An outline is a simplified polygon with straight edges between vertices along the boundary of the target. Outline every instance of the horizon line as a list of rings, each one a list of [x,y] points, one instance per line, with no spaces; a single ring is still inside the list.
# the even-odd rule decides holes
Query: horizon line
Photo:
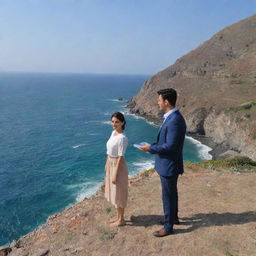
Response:
[[[32,74],[54,74],[73,75],[71,74],[78,75],[129,75],[136,75],[149,76],[153,76],[153,74],[139,73],[109,73],[85,72],[67,72],[43,71],[22,71],[4,70],[0,70],[0,74],[3,73],[9,73]]]

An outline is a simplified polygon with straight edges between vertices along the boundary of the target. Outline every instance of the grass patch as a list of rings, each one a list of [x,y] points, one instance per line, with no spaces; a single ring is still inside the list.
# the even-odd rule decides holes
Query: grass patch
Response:
[[[65,242],[69,242],[74,239],[75,235],[74,233],[69,232],[65,234]]]
[[[245,83],[241,80],[231,80],[231,84],[242,84]]]
[[[241,170],[248,170],[256,171],[256,162],[247,157],[240,156],[229,159],[225,159],[209,160],[204,161],[198,164],[201,166],[208,169],[219,170],[223,169],[224,170],[240,171]]]
[[[227,110],[227,112],[235,112],[247,110],[250,110],[251,108],[256,106],[256,101],[252,101],[252,102],[245,103],[240,105],[241,106],[233,107]]]
[[[142,173],[146,176],[149,176],[153,174],[155,171],[155,169],[153,168],[146,170]]]
[[[111,240],[115,237],[116,233],[115,231],[103,230],[101,230],[100,233],[101,233],[100,238],[101,241],[107,241]]]
[[[112,207],[108,207],[107,206],[106,211],[108,214],[112,211]]]
[[[199,164],[198,162],[194,162],[190,160],[185,160],[185,164],[186,168],[191,169],[192,169]]]
[[[239,256],[236,254],[231,253],[228,249],[226,249],[225,254],[225,256]]]
[[[155,171],[155,170],[156,169],[152,168],[147,170],[142,170],[142,171],[138,173],[138,176],[142,178],[150,177]]]

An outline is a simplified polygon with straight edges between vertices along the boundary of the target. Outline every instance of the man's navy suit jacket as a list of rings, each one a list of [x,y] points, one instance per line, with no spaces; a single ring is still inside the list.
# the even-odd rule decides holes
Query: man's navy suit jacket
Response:
[[[156,143],[151,144],[149,152],[153,154],[156,154],[155,159],[155,168],[159,175],[164,176],[172,176],[184,173],[183,164],[183,148],[186,130],[186,124],[184,118],[178,110],[176,110],[170,114],[164,122],[160,129]]]

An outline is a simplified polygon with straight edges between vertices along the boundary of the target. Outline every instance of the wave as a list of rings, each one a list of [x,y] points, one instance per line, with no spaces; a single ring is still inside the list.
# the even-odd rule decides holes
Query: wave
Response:
[[[208,146],[193,138],[188,136],[185,137],[190,140],[198,149],[198,156],[203,160],[210,160],[212,159],[212,155],[209,152],[213,149]],[[149,124],[155,127],[159,127],[159,125],[157,125],[143,117],[135,115],[135,114],[129,112],[129,109],[125,108],[126,109],[121,112],[125,115],[127,115],[131,116],[136,119],[141,119],[148,123]]]
[[[75,149],[83,146],[86,144],[79,144],[71,147]]]
[[[130,168],[129,172],[132,176],[133,175],[141,171],[146,170],[153,168],[154,168],[154,160],[142,160],[144,161],[136,162],[132,162],[132,166],[134,167]]]
[[[110,119],[109,121],[103,121],[97,120],[99,121],[86,121],[83,123],[88,124],[92,123],[101,124],[109,124],[107,125],[111,124],[111,123]]]
[[[75,108],[72,110],[77,111],[83,111],[87,109],[83,108]]]
[[[111,121],[103,121],[102,124],[112,125],[110,124],[112,124]]]
[[[106,112],[105,111],[104,116],[110,116],[115,112]]]
[[[100,134],[99,133],[95,133],[91,132],[92,133],[88,132],[87,135],[91,136],[95,136]]]
[[[78,202],[82,200],[87,197],[87,198],[90,197],[96,193],[96,192],[100,187],[102,183],[103,182],[97,182],[89,181],[87,182],[75,185],[72,186],[80,188],[78,192],[76,197],[76,201]]]
[[[116,99],[107,99],[108,101],[117,102],[121,102],[128,101],[126,99],[122,98],[122,100]]]
[[[81,201],[85,198],[88,198],[94,195],[99,189],[102,184],[103,180],[101,181],[89,181],[78,184],[70,185],[68,187],[73,190],[76,190],[76,202],[80,202]],[[130,166],[129,171],[130,176],[134,175],[143,170],[147,170],[154,167],[154,161],[152,160],[144,160],[140,162],[133,162],[132,165],[133,167],[131,168]]]
[[[198,150],[198,156],[204,160],[210,160],[212,159],[212,155],[209,152],[213,149],[208,146],[203,144],[199,141],[191,137],[187,136],[186,135],[186,139],[190,140],[195,146],[196,144],[196,146]]]
[[[100,123],[100,121],[99,121],[93,120],[95,121],[87,121],[83,122],[86,124],[93,123]]]
[[[144,121],[152,126],[157,127],[159,127],[159,125],[157,125],[151,121],[149,121],[145,118],[140,116],[135,115],[137,114],[130,113],[128,109],[127,109],[123,111],[121,111],[124,115],[131,116],[135,119],[140,119],[144,120]]]

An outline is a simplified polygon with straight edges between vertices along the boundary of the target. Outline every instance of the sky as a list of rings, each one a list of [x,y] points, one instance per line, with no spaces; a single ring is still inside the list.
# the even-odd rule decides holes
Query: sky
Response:
[[[256,13],[256,0],[124,0],[0,0],[0,71],[82,73],[139,74],[154,74],[171,65],[179,58],[212,37],[216,33],[225,27]]]

